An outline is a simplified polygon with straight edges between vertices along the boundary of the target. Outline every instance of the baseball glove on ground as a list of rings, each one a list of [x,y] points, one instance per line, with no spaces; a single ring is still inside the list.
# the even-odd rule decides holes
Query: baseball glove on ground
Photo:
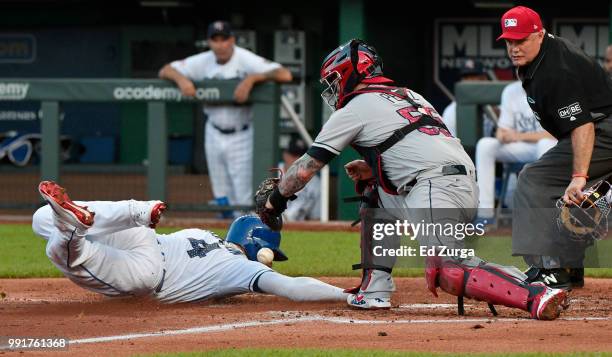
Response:
[[[279,191],[278,186],[282,177],[282,170],[281,173],[281,178],[267,178],[260,184],[255,194],[255,211],[262,221],[262,222],[275,231],[280,231],[283,225],[282,214],[287,209],[287,201],[295,199],[298,196],[284,197]],[[271,209],[266,207],[268,200],[274,208]]]

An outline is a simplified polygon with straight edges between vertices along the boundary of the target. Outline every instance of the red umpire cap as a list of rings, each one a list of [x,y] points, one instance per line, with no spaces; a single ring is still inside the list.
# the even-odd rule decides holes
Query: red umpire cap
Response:
[[[523,39],[530,35],[531,33],[538,32],[542,29],[542,23],[539,14],[530,8],[522,6],[518,6],[509,10],[502,16],[501,21],[502,34],[498,38],[497,40],[504,39],[518,40]]]

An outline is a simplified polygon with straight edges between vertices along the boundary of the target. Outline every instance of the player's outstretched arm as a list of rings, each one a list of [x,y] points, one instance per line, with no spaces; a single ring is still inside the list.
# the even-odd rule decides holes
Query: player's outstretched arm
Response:
[[[283,196],[288,197],[301,190],[325,164],[307,154],[305,154],[294,162],[284,175],[279,185],[279,191]]]
[[[283,297],[287,298],[294,301],[346,301],[347,295],[342,289],[313,278],[307,277],[289,277],[274,271],[270,271],[261,275],[258,281],[257,286],[261,292]]]

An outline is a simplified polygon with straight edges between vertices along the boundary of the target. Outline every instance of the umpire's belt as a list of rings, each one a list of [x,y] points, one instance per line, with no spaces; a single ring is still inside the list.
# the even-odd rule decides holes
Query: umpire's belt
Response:
[[[238,128],[231,128],[227,129],[221,128],[217,126],[214,124],[211,125],[215,128],[215,129],[223,134],[230,135],[228,134],[233,134],[237,132],[241,132],[247,130],[250,126],[250,124],[244,124],[242,127]]]

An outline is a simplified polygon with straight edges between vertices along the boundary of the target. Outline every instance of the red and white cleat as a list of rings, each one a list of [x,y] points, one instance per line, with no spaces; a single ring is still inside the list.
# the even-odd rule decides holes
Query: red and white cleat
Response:
[[[139,201],[131,200],[130,211],[133,219],[135,223],[141,226],[146,226],[154,229],[159,222],[163,213],[167,208],[167,206],[164,202],[156,200],[152,201]]]
[[[530,286],[539,285],[543,287],[542,291],[534,297],[531,306],[531,317],[540,320],[553,320],[559,317],[562,310],[567,308],[569,304],[566,291],[562,289],[553,289],[548,287],[543,283],[537,282],[530,284]]]
[[[93,225],[95,213],[88,210],[87,207],[76,205],[69,197],[65,188],[52,181],[41,181],[38,187],[39,192],[45,201],[47,201],[61,222],[77,228],[81,231],[85,231]]]

